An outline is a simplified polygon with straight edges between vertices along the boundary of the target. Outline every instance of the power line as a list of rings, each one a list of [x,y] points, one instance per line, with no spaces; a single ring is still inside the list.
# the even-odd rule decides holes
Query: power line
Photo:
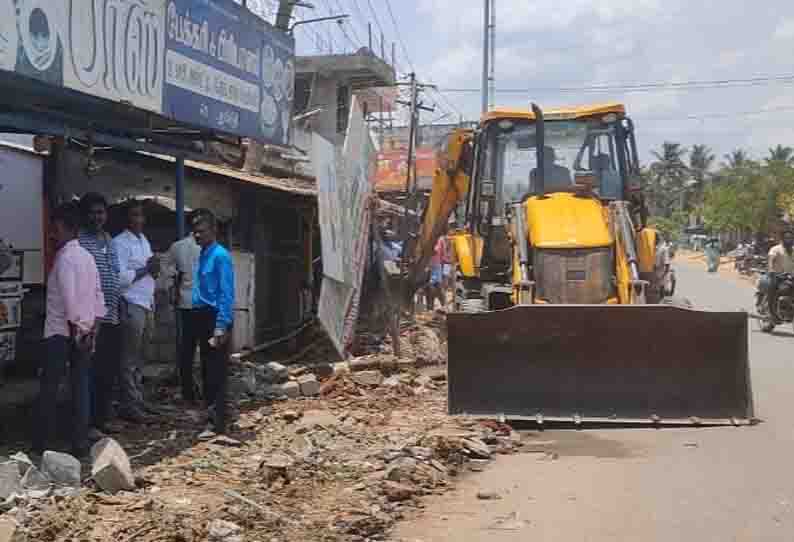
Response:
[[[382,37],[385,33],[377,15],[376,11],[373,6],[372,1],[373,0],[367,0],[367,1],[370,11],[372,14],[377,27],[380,31]]]
[[[761,115],[769,113],[788,112],[794,112],[794,106],[780,106],[782,107],[768,108],[751,111],[735,112],[719,112],[698,114],[688,115],[680,117],[666,117],[654,118],[650,117],[646,118],[636,116],[636,120],[647,122],[667,122],[672,121],[701,120],[727,118],[732,118]]]
[[[385,0],[385,2],[389,15],[394,26],[395,32],[402,49],[404,55],[410,67],[412,72],[416,72],[414,65],[411,59],[404,41],[401,34],[397,21],[395,17],[392,9],[390,0]]]
[[[596,85],[577,87],[568,87],[564,86],[552,87],[510,88],[494,89],[498,94],[519,93],[523,94],[537,92],[619,92],[626,93],[677,90],[690,90],[763,86],[778,84],[794,84],[794,75],[778,75],[780,76],[759,77],[740,79],[731,79],[675,82],[660,82],[614,85]],[[442,88],[443,92],[456,93],[481,93],[481,88]]]

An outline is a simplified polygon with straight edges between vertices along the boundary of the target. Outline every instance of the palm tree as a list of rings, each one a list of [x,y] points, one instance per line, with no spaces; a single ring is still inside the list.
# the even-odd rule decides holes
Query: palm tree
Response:
[[[706,181],[712,179],[711,170],[716,158],[709,146],[702,144],[696,144],[692,148],[689,158],[689,169],[692,177],[695,182],[686,206],[698,208],[698,216],[702,217],[704,198],[704,192],[706,188]],[[702,218],[697,218],[699,223]]]
[[[716,157],[709,146],[700,144],[696,144],[692,148],[689,159],[689,168],[694,179],[702,186],[710,172],[710,170],[716,159]]]
[[[685,189],[685,185],[690,175],[689,169],[684,160],[688,152],[680,143],[664,142],[661,149],[652,153],[656,159],[649,167],[647,190],[648,199],[654,214],[669,217],[683,205],[683,193]]]
[[[745,150],[741,149],[736,149],[728,154],[724,156],[726,162],[726,166],[731,169],[736,169],[744,167],[750,164],[751,161],[748,154]]]
[[[794,165],[794,150],[790,147],[778,144],[777,146],[769,149],[769,156],[764,160],[768,166],[782,165],[780,166],[790,166]]]

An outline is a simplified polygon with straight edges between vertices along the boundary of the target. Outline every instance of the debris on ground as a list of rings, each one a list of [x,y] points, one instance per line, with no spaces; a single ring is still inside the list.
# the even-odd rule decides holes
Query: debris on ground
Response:
[[[481,490],[477,492],[477,498],[481,500],[500,500],[502,497],[497,491]]]
[[[272,362],[259,364],[234,359],[235,401],[240,413],[228,435],[203,434],[208,416],[191,405],[174,401],[174,388],[165,386],[154,391],[164,413],[145,426],[127,426],[112,439],[103,440],[92,449],[93,463],[82,489],[59,487],[54,483],[80,485],[80,461],[65,454],[46,452],[41,462],[39,479],[33,462],[0,459],[0,492],[5,486],[12,502],[0,509],[0,521],[11,521],[28,539],[39,542],[98,541],[174,542],[276,540],[366,541],[383,540],[393,523],[422,507],[421,497],[445,492],[457,476],[482,468],[498,454],[521,450],[521,439],[505,424],[485,424],[466,418],[450,418],[445,414],[446,384],[439,371],[447,353],[433,319],[404,329],[401,339],[415,359],[397,361],[388,349],[367,355],[367,369],[353,370],[355,359],[344,368],[313,359],[300,366]],[[27,473],[34,486],[47,488],[36,493],[20,486]]]

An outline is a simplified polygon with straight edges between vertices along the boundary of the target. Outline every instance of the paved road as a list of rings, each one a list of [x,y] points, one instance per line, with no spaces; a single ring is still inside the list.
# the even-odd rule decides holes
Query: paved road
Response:
[[[554,461],[534,453],[500,458],[488,470],[465,481],[454,493],[430,502],[421,518],[399,526],[393,540],[432,542],[534,542],[695,541],[794,541],[794,334],[782,327],[778,336],[763,335],[751,323],[750,354],[756,413],[764,422],[751,428],[609,429],[574,431],[557,430],[527,437],[550,441],[560,457]],[[706,274],[701,266],[678,264],[679,292],[706,307],[725,310],[752,306],[751,284],[738,278]],[[479,501],[475,494],[481,489],[499,491],[502,500]]]

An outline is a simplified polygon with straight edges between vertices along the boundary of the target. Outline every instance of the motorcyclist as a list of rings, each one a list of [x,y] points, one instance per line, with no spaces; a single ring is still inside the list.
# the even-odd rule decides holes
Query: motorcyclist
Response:
[[[777,311],[777,289],[778,291],[777,278],[780,273],[794,273],[794,231],[788,229],[783,233],[781,243],[771,248],[768,255],[768,275],[769,281],[768,286],[769,312],[775,323],[779,322]]]

